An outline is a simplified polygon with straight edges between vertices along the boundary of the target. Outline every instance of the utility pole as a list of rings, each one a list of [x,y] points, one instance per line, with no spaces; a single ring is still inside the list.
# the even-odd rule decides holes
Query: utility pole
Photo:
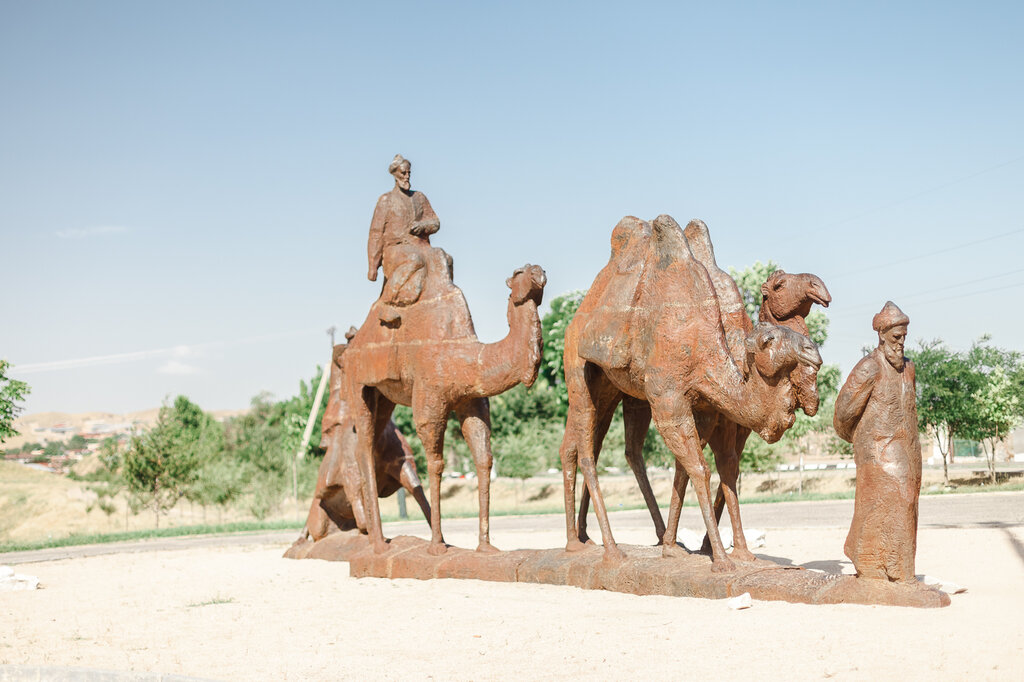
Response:
[[[331,359],[323,369],[321,377],[304,431],[301,443],[293,458],[292,464],[293,496],[297,514],[301,514],[297,494],[297,462],[303,458],[311,436],[314,425],[314,421],[319,409],[328,381],[333,354],[336,326],[331,325],[326,331],[331,341]]]

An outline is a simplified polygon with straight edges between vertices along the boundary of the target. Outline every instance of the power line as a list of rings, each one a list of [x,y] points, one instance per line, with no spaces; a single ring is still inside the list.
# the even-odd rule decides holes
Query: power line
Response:
[[[906,258],[847,272],[832,276],[832,280],[878,270],[905,263],[911,262],[954,251],[968,247],[1014,235],[1024,233],[1024,228],[1019,228],[1011,231],[967,242],[925,253],[920,254]]]
[[[924,295],[932,294],[939,291],[945,291],[1004,277],[1024,272],[1024,268],[1020,268],[998,274],[957,283],[940,287],[934,287],[911,294],[902,294],[896,297],[890,297],[890,299],[902,301]],[[843,317],[872,307],[876,305],[875,302],[848,307],[840,314],[833,317]]]
[[[845,219],[824,225],[823,228],[830,228],[845,224],[883,210],[894,207],[932,193],[1005,167],[1024,160],[1024,154],[1012,159],[935,186],[905,197],[901,199],[877,206]]]

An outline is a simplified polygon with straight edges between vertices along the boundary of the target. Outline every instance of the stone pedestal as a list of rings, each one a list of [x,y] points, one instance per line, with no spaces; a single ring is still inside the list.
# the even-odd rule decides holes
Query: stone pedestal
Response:
[[[948,594],[921,584],[902,584],[827,574],[759,559],[752,563],[737,563],[736,572],[712,574],[710,558],[696,553],[676,558],[663,558],[659,547],[619,545],[628,557],[618,565],[603,561],[603,550],[597,546],[579,553],[568,553],[561,549],[508,551],[489,555],[451,546],[443,556],[430,556],[427,541],[405,535],[390,540],[388,552],[375,555],[366,537],[354,531],[336,533],[316,542],[295,543],[284,556],[349,562],[351,577],[405,578],[426,580],[451,578],[564,585],[587,589],[600,589],[639,595],[658,595],[721,599],[749,592],[754,599],[814,604],[873,604],[930,608],[950,605]]]

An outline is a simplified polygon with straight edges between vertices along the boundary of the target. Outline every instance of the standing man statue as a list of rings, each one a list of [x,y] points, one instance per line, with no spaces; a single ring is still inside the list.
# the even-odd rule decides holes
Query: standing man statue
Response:
[[[914,364],[903,356],[909,318],[890,300],[873,319],[872,325],[879,338],[879,345],[854,367],[836,400],[834,426],[840,437],[853,444],[857,473],[854,515],[844,550],[855,566],[858,577],[914,583],[918,506],[922,468],[917,416]]]
[[[429,235],[436,233],[441,225],[425,194],[410,189],[411,163],[400,155],[396,155],[387,169],[395,178],[395,188],[379,197],[369,230],[368,251],[369,266],[368,277],[370,281],[376,281],[379,268],[383,265],[385,283],[381,295],[381,323],[394,324],[400,319],[400,308],[417,302],[423,290],[427,263],[426,252],[430,247]]]

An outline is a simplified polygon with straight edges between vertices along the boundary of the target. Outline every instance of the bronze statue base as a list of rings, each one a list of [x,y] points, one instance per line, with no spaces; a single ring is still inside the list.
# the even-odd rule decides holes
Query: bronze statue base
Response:
[[[587,589],[600,589],[639,595],[657,595],[721,599],[749,593],[753,599],[813,604],[870,604],[927,608],[949,606],[950,595],[919,583],[905,584],[832,575],[760,559],[751,563],[738,563],[734,573],[711,573],[711,558],[697,553],[663,559],[660,547],[620,545],[628,557],[619,564],[605,564],[600,546],[572,554],[560,549],[511,551],[485,554],[450,546],[442,557],[428,554],[428,541],[406,535],[391,539],[389,551],[375,555],[366,536],[352,531],[335,533],[315,543],[311,541],[296,542],[283,556],[295,559],[306,558],[349,562],[351,577],[431,579],[451,578],[564,585]]]

